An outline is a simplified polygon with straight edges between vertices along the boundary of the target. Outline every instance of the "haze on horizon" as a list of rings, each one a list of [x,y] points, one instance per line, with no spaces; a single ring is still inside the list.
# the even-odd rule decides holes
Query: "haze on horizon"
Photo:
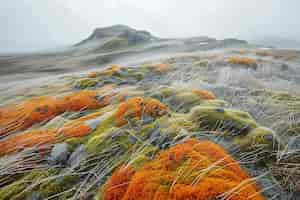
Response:
[[[0,37],[0,52],[22,52],[46,49],[67,46],[78,42],[87,37],[95,28],[119,24],[124,24],[135,28],[149,31],[159,37],[185,37],[205,35],[218,38],[233,37],[249,40],[255,40],[273,38],[281,38],[300,41],[300,1],[296,0],[290,0],[286,1],[282,0],[206,0],[150,0],[87,0],[83,1],[79,0],[7,0],[1,3],[0,12],[0,22],[1,26]]]

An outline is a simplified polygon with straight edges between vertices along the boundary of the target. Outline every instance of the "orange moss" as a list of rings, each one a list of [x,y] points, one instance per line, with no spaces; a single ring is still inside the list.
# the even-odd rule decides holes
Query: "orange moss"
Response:
[[[47,96],[42,97],[37,97],[30,100],[24,102],[18,105],[13,104],[5,107],[1,108],[0,124],[0,136],[6,135],[12,132],[24,130],[30,127],[35,124],[52,119],[59,114],[63,112],[63,107],[56,98]]]
[[[257,65],[257,63],[255,59],[244,57],[230,57],[229,56],[228,61],[230,64],[239,65],[244,65],[250,67],[252,67],[253,65],[253,67]]]
[[[126,192],[128,186],[131,179],[135,172],[135,170],[130,166],[123,166],[115,172],[114,173],[110,178],[108,182],[106,183],[105,188],[105,192],[104,190],[106,200],[117,200],[122,198]]]
[[[45,145],[46,144],[52,144],[58,142],[58,138],[55,136],[57,135],[55,130],[42,130],[40,131],[34,131],[19,135],[14,136],[2,141],[0,141],[0,154],[1,156],[15,152],[18,152],[26,148]]]
[[[88,75],[89,78],[95,78],[99,76],[108,76],[108,75],[110,76],[115,75],[121,72],[121,68],[123,68],[119,65],[114,65],[116,64],[112,65],[111,65],[107,67],[101,71],[97,72],[90,72]]]
[[[100,99],[99,97],[101,96],[98,91],[92,90],[83,90],[76,93],[73,93],[64,97],[61,102],[65,105],[64,106],[65,111],[78,111],[86,109],[95,109],[104,107],[110,104],[111,100],[111,96],[110,95],[104,96]]]
[[[98,72],[90,72],[88,75],[89,78],[96,78],[98,76]]]
[[[153,71],[161,73],[164,73],[170,70],[170,65],[168,64],[161,63],[157,64],[154,64],[150,65],[150,67]]]
[[[215,199],[221,195],[225,195],[226,192],[233,191],[226,199],[235,200],[244,200],[248,199],[255,200],[262,200],[265,198],[259,192],[259,188],[255,182],[251,181],[249,176],[227,152],[218,145],[208,141],[201,141],[194,139],[190,139],[184,143],[175,146],[163,152],[152,161],[146,164],[126,181],[118,180],[113,180],[119,185],[126,184],[126,192],[121,191],[123,195],[119,195],[118,191],[110,190],[110,192],[104,191],[105,199],[108,200],[107,195],[115,197],[114,200],[156,200],[160,199],[169,200],[182,200],[189,199],[202,200]],[[114,179],[119,176],[118,171],[117,175],[113,174]],[[110,183],[111,179],[107,181]]]
[[[114,94],[110,94],[102,96],[108,90],[112,88],[112,86],[107,86],[102,89],[98,90],[85,90],[70,94],[62,98],[58,98],[47,96],[41,97],[37,97],[30,100],[24,102],[18,105],[13,104],[8,106],[0,108],[0,136],[5,136],[18,131],[22,131],[36,124],[52,119],[58,115],[64,112],[69,111],[78,111],[88,109],[95,109],[102,108],[110,104]]]
[[[2,141],[0,141],[0,155],[4,155],[12,153],[18,152],[26,148],[35,147],[39,147],[43,145],[49,145],[57,143],[69,138],[79,137],[83,137],[89,134],[92,130],[91,128],[83,123],[82,123],[75,125],[70,126],[66,126],[59,130],[40,130],[28,132],[23,134],[14,136]]]
[[[87,124],[86,126],[85,121],[101,116],[102,114],[101,112],[97,112],[91,114],[72,121],[65,124],[62,128],[58,129],[40,130],[31,131],[20,135],[12,136],[4,140],[0,141],[0,155],[8,154],[20,151],[26,148],[33,147],[39,147],[46,144],[49,145],[57,143],[65,140],[65,139],[77,137],[82,137],[86,136],[91,133],[92,129]]]
[[[210,91],[197,89],[198,90],[193,90],[192,92],[196,94],[202,99],[208,100],[212,100],[216,99],[216,96],[211,92]]]
[[[58,136],[62,138],[62,139],[66,139],[76,137],[83,137],[89,134],[92,130],[89,126],[83,123],[79,123],[77,124],[67,125],[63,127],[63,128],[56,132],[60,133],[59,134]]]
[[[295,59],[299,57],[299,55],[296,51],[290,50],[272,50],[274,51],[268,50],[256,50],[255,53],[256,55],[266,57],[264,56],[269,56],[274,58],[275,59],[291,60]]]
[[[146,98],[137,97],[127,100],[127,101],[120,104],[116,112],[116,124],[117,126],[121,126],[127,124],[127,119],[130,118],[141,118],[142,114],[147,114],[153,117],[158,117],[163,115],[167,113],[168,111],[167,106],[163,104],[159,101],[155,99],[150,98]]]
[[[248,52],[248,51],[244,49],[240,49],[236,51],[238,53],[242,55],[249,53]]]

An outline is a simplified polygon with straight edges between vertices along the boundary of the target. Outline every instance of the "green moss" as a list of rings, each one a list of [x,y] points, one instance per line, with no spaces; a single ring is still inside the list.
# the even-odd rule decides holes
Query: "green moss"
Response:
[[[77,182],[79,178],[76,176],[72,176],[68,175],[66,176],[60,177],[54,180],[41,184],[39,190],[40,193],[43,198],[47,198],[54,195],[61,193],[68,190],[73,187],[73,185]],[[67,199],[68,195],[70,198],[70,194],[66,193],[61,195],[60,194],[60,199]]]
[[[229,109],[225,109],[218,107],[198,106],[193,108],[190,113],[188,119],[192,121],[197,124],[200,129],[204,129],[203,128],[211,130],[221,129],[222,130],[227,130],[231,132],[242,134],[243,133],[247,133],[258,126],[254,119],[247,113],[242,111]]]
[[[94,153],[104,151],[102,150],[106,149],[106,145],[108,142],[112,142],[109,139],[109,134],[118,129],[116,128],[110,128],[100,134],[96,134],[90,137],[85,144],[86,148],[89,154],[90,153]]]
[[[68,143],[69,150],[72,151],[76,149],[80,144],[90,145],[90,142],[93,140],[97,140],[95,139],[106,133],[114,126],[114,115],[110,115],[112,116],[108,116],[92,133],[85,137],[79,138],[71,138],[66,140],[65,142]],[[103,109],[106,110],[108,113],[110,108],[106,108],[108,109]],[[92,147],[89,148],[93,149]],[[90,152],[92,152],[91,150]]]
[[[160,94],[165,98],[166,98],[170,97],[174,95],[178,92],[175,88],[171,87],[161,87],[159,90]]]
[[[91,135],[91,137],[96,136],[94,135],[99,135],[104,132],[108,129],[113,127],[115,122],[115,117],[116,116],[112,115],[108,117],[104,120],[102,122],[97,128]]]
[[[169,137],[174,138],[179,135],[179,133],[183,130],[189,131],[193,131],[197,129],[196,128],[192,121],[188,119],[186,114],[176,114],[174,113],[170,116],[172,117],[166,116],[165,116],[159,119],[157,122],[161,128],[161,132]]]
[[[257,127],[249,132],[247,135],[243,136],[236,137],[234,140],[234,143],[244,148],[251,148],[263,145],[264,146],[269,148],[273,148],[273,147],[277,148],[280,147],[279,139],[278,138],[274,132],[270,129],[265,127]]]
[[[144,164],[152,159],[158,151],[159,149],[157,147],[150,145],[148,145],[142,149],[143,150],[134,155],[133,159],[131,159],[129,164],[136,169],[140,168]]]
[[[135,78],[135,79],[139,81],[143,80],[145,75],[143,75],[145,74],[141,72],[137,72],[129,75]]]
[[[177,93],[177,90],[174,88],[165,86],[160,88],[159,89],[154,91],[153,93],[153,91],[148,95],[151,97],[159,100],[160,101],[164,101],[164,100],[169,98],[173,96]]]
[[[144,63],[140,65],[139,69],[143,72],[150,72],[152,68],[153,64],[151,63]]]
[[[195,66],[204,67],[208,67],[209,61],[207,60],[201,60],[199,61],[194,63],[193,65]]]
[[[27,197],[34,191],[39,191],[40,184],[42,184],[42,180],[57,174],[57,170],[49,169],[47,170],[33,170],[32,172],[25,176],[21,179],[15,182],[0,189],[0,200],[23,200]]]
[[[198,105],[203,102],[200,97],[196,94],[192,92],[183,92],[176,94],[171,100],[169,104],[170,107],[174,109],[174,111],[181,112],[189,112],[191,108],[197,105]]]
[[[115,38],[113,39],[108,41],[101,46],[101,49],[105,51],[116,50],[120,48],[124,48],[128,46],[129,44],[128,40],[124,38]]]
[[[201,103],[201,106],[205,106],[216,107],[226,107],[228,104],[228,102],[221,100],[216,99],[214,100],[207,100],[202,102],[204,103]]]
[[[287,92],[281,91],[263,90],[255,90],[251,92],[251,95],[257,96],[270,97],[271,100],[274,101],[281,101],[285,102],[294,101],[300,101],[300,97],[298,96],[293,95]]]
[[[80,81],[76,84],[77,89],[78,88],[83,89],[96,86],[98,83],[98,81],[91,79],[84,79]]]
[[[125,127],[119,128],[110,128],[107,132],[100,135],[97,135],[89,139],[89,140],[86,144],[87,151],[94,154],[96,153],[100,153],[108,151],[113,151],[115,157],[107,157],[107,163],[111,162],[112,166],[115,168],[121,165],[128,164],[137,168],[141,166],[146,162],[150,160],[154,156],[158,149],[151,145],[143,142],[141,135],[149,133],[152,127],[148,125],[148,127],[137,132],[131,129],[123,128]]]

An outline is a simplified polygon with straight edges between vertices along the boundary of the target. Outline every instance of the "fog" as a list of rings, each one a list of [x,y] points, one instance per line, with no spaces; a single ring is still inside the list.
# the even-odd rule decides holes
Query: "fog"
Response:
[[[294,0],[183,0],[84,0],[2,0],[0,8],[0,22],[1,26],[0,37],[0,52],[14,52],[33,51],[52,48],[62,47],[76,43],[89,35],[94,28],[118,24],[125,24],[134,28],[147,30],[159,37],[184,37],[206,35],[219,38],[230,37],[235,37],[243,39],[260,41],[277,38],[286,39],[291,41],[300,40],[300,0]]]

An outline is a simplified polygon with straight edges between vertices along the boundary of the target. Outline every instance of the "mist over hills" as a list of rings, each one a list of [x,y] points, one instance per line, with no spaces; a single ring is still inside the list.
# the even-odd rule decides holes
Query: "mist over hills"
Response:
[[[0,76],[5,76],[8,74],[20,74],[23,78],[28,73],[28,78],[30,78],[32,73],[36,73],[59,74],[63,72],[72,72],[90,69],[96,66],[100,66],[115,62],[122,62],[130,64],[146,59],[164,56],[175,53],[190,52],[202,50],[207,50],[230,47],[247,45],[247,41],[235,39],[227,39],[219,40],[207,36],[203,36],[188,38],[160,38],[151,34],[149,31],[135,29],[125,25],[114,25],[109,27],[97,28],[91,33],[89,37],[74,45],[52,50],[29,53],[9,54],[0,56]]]

